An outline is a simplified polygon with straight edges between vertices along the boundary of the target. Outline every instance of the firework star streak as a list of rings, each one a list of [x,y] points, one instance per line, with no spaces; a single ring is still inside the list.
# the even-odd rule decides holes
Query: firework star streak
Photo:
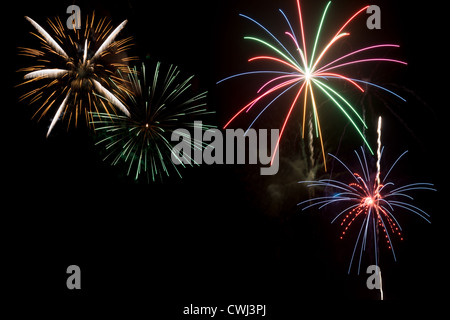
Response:
[[[151,75],[147,76],[146,67],[143,63],[141,69],[134,68],[124,75],[131,85],[131,92],[128,96],[127,105],[130,111],[128,115],[110,115],[106,113],[93,114],[96,131],[101,138],[96,144],[105,146],[107,154],[104,160],[111,159],[112,165],[125,164],[127,175],[133,174],[136,181],[142,173],[145,173],[148,181],[155,181],[158,176],[161,181],[164,175],[169,176],[171,171],[176,172],[181,178],[181,173],[171,159],[172,151],[174,146],[171,137],[172,133],[179,128],[192,129],[198,126],[203,130],[213,127],[194,121],[210,113],[206,108],[206,92],[198,93],[194,92],[191,83],[193,76],[183,78],[178,67],[171,65],[164,69],[158,61]],[[192,148],[204,148],[203,142],[193,139]],[[191,164],[195,163],[194,159],[189,159]]]
[[[21,72],[27,72],[24,76],[25,81],[21,84],[39,83],[38,87],[22,95],[20,99],[30,99],[30,103],[41,103],[33,117],[40,113],[39,120],[48,113],[54,115],[47,133],[47,137],[60,118],[68,117],[68,126],[72,122],[77,125],[79,115],[84,114],[88,124],[92,121],[91,113],[101,111],[109,113],[118,109],[128,116],[128,111],[120,98],[127,89],[122,78],[118,77],[117,70],[127,71],[128,61],[136,58],[126,56],[126,51],[131,45],[131,37],[120,40],[115,40],[128,21],[124,21],[114,29],[109,21],[105,17],[95,23],[95,17],[93,13],[91,18],[87,17],[83,29],[66,30],[58,17],[53,20],[48,19],[48,24],[52,33],[52,36],[42,27],[31,18],[25,17],[38,33],[31,32],[40,40],[41,47],[37,49],[20,47],[20,54],[26,56],[34,58],[36,65],[20,69]]]
[[[303,181],[299,183],[306,183],[308,187],[321,187],[330,194],[300,202],[299,206],[304,206],[302,210],[314,207],[322,208],[332,205],[336,206],[341,205],[345,208],[336,215],[332,222],[339,222],[342,229],[340,239],[344,238],[350,228],[359,223],[360,225],[358,234],[351,258],[348,273],[354,260],[358,258],[358,275],[362,257],[370,238],[374,239],[375,262],[378,266],[377,253],[378,234],[383,235],[388,248],[392,253],[395,261],[396,259],[393,242],[395,236],[402,240],[402,228],[395,215],[399,209],[416,215],[430,223],[429,216],[426,212],[410,203],[413,199],[409,192],[419,190],[429,190],[436,191],[432,183],[414,183],[397,186],[394,181],[388,181],[389,175],[398,162],[407,152],[401,154],[381,179],[379,172],[372,174],[369,170],[367,157],[361,146],[361,154],[355,151],[356,156],[360,165],[360,172],[353,171],[338,158],[330,154],[329,155],[338,161],[350,174],[352,182],[346,183],[331,179],[325,179],[317,181]],[[381,148],[380,159],[383,153]],[[359,246],[359,254],[357,251]]]
[[[275,148],[275,153],[278,148],[286,126],[296,105],[303,109],[302,137],[304,137],[307,108],[310,104],[315,128],[315,135],[320,141],[325,169],[326,165],[325,153],[317,100],[318,94],[330,100],[335,107],[346,117],[373,155],[373,151],[359,127],[367,127],[365,123],[352,103],[341,94],[336,86],[336,82],[340,81],[348,84],[357,91],[365,92],[361,84],[374,86],[390,93],[403,100],[400,96],[385,88],[362,80],[352,78],[343,72],[347,66],[373,62],[385,62],[402,64],[407,65],[404,61],[377,57],[361,59],[356,59],[360,54],[374,51],[384,48],[398,48],[397,44],[379,44],[361,48],[339,57],[333,57],[333,48],[343,39],[349,37],[350,33],[343,31],[355,18],[366,10],[368,6],[364,7],[355,13],[339,28],[337,32],[324,42],[319,40],[322,35],[322,31],[331,1],[326,6],[315,34],[312,49],[308,46],[309,40],[305,35],[300,1],[297,2],[300,30],[300,42],[290,22],[284,12],[279,10],[287,23],[288,29],[284,35],[286,39],[284,43],[259,22],[245,15],[240,15],[256,24],[266,35],[269,40],[260,37],[248,36],[244,38],[269,50],[274,55],[263,55],[250,58],[248,62],[265,61],[272,63],[280,69],[251,71],[237,74],[221,80],[217,83],[239,76],[259,74],[265,74],[274,76],[270,80],[263,84],[258,91],[258,96],[242,108],[225,124],[224,128],[228,127],[236,117],[251,110],[258,103],[265,101],[271,96],[277,95],[265,105],[252,122],[249,127],[280,97],[292,90],[297,91],[286,113],[280,132],[280,136]],[[321,47],[319,43],[325,44]]]

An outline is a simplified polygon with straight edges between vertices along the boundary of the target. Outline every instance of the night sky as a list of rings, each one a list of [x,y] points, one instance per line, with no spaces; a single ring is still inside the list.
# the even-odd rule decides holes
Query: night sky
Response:
[[[171,319],[183,319],[182,308],[189,305],[267,304],[273,315],[288,314],[300,315],[306,310],[330,304],[337,314],[346,313],[355,300],[365,301],[378,299],[377,292],[365,288],[366,274],[347,273],[353,241],[339,241],[339,227],[330,224],[333,209],[303,211],[296,205],[308,195],[296,182],[303,178],[298,175],[300,138],[297,131],[301,118],[300,111],[290,120],[281,149],[279,174],[272,176],[259,176],[259,165],[205,165],[184,170],[182,179],[171,177],[162,183],[137,183],[103,161],[92,132],[83,124],[68,131],[60,125],[49,138],[44,138],[51,118],[31,119],[36,107],[18,101],[25,88],[15,86],[23,80],[18,69],[29,65],[31,60],[19,56],[17,47],[37,44],[29,32],[35,30],[23,17],[28,15],[46,28],[45,18],[59,16],[64,23],[68,16],[64,11],[73,2],[55,1],[23,2],[15,1],[4,10],[3,39],[4,68],[1,123],[2,131],[2,158],[5,189],[1,224],[3,264],[7,271],[3,275],[11,301],[27,301],[37,310],[53,310],[55,304],[73,310],[86,305],[99,306],[106,311],[118,309]],[[418,6],[408,1],[372,1],[381,7],[382,30],[367,30],[364,17],[356,20],[349,29],[353,36],[347,41],[349,50],[383,42],[400,44],[400,49],[381,54],[408,61],[408,66],[377,64],[352,69],[357,75],[393,89],[409,101],[405,103],[376,91],[370,98],[373,108],[368,112],[369,138],[375,146],[377,116],[382,115],[386,163],[392,163],[405,149],[410,151],[395,169],[392,178],[400,182],[432,182],[439,192],[416,192],[414,204],[431,214],[431,225],[412,215],[398,213],[403,224],[405,240],[397,245],[397,263],[387,251],[382,251],[380,259],[385,297],[390,300],[431,302],[443,299],[445,285],[447,242],[445,227],[448,212],[442,204],[446,201],[448,170],[446,148],[448,133],[446,118],[448,104],[446,83],[445,14],[430,1]],[[216,86],[217,81],[230,75],[255,69],[246,59],[266,52],[263,48],[243,39],[247,35],[263,35],[259,28],[238,14],[243,13],[256,19],[278,34],[284,33],[285,21],[277,9],[282,8],[296,25],[297,14],[295,0],[271,1],[136,1],[77,1],[83,17],[95,10],[97,16],[109,16],[115,27],[126,18],[129,22],[118,38],[133,35],[135,45],[128,52],[149,63],[160,62],[177,65],[184,71],[195,76],[195,88],[208,91],[208,106],[217,113],[209,121],[221,128],[234,113],[251,100],[263,80],[257,76],[240,77]],[[353,151],[362,144],[343,117],[325,113],[322,119],[327,151],[351,164],[356,160]],[[335,0],[330,6],[328,24],[337,26],[366,2]],[[305,26],[316,24],[327,1],[303,0]],[[82,289],[74,292],[66,288],[66,268],[73,264],[80,266]],[[271,111],[256,124],[257,128],[280,128],[284,115]],[[243,116],[235,125],[245,128],[253,118]],[[356,102],[361,98],[353,91],[349,96]],[[24,308],[15,312],[30,312]]]

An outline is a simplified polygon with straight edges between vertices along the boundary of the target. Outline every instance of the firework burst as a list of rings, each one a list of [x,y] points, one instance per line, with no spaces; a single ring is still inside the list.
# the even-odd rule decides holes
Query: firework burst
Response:
[[[408,151],[403,152],[381,178],[380,162],[383,152],[383,148],[378,149],[377,172],[370,172],[368,162],[368,158],[362,146],[360,154],[355,150],[356,156],[360,165],[360,171],[352,170],[334,155],[328,154],[341,164],[350,174],[351,182],[343,182],[331,179],[325,179],[317,181],[304,181],[300,183],[306,183],[309,188],[318,187],[324,188],[330,195],[311,199],[298,203],[304,210],[313,207],[323,208],[332,205],[342,205],[343,209],[333,218],[332,223],[338,222],[342,228],[340,239],[344,238],[351,227],[360,224],[359,231],[349,265],[348,271],[350,274],[351,266],[355,259],[359,259],[358,268],[359,275],[362,255],[368,244],[369,239],[374,239],[373,243],[375,254],[375,261],[378,266],[377,256],[379,236],[384,239],[387,247],[392,253],[395,261],[396,259],[393,243],[394,236],[403,241],[402,228],[395,215],[398,209],[415,214],[430,224],[429,214],[409,202],[414,198],[410,195],[410,191],[423,190],[437,191],[431,183],[414,183],[397,186],[394,181],[389,181],[388,176],[399,161]]]
[[[115,29],[105,17],[95,23],[95,13],[91,17],[87,16],[83,29],[66,30],[58,16],[53,20],[47,19],[52,35],[31,18],[25,17],[38,33],[31,33],[40,40],[40,49],[19,47],[19,54],[30,57],[36,61],[35,65],[17,70],[21,72],[27,72],[24,76],[25,81],[21,85],[35,83],[41,85],[20,96],[20,100],[30,99],[30,103],[39,103],[40,105],[33,117],[40,114],[39,120],[49,112],[53,117],[46,136],[48,136],[59,119],[68,118],[68,127],[72,121],[76,127],[80,115],[84,114],[87,122],[92,122],[92,113],[101,111],[109,113],[116,108],[128,115],[128,111],[122,102],[117,98],[122,92],[127,90],[123,79],[117,76],[117,70],[127,71],[128,61],[136,58],[126,56],[126,51],[131,45],[131,37],[120,40],[115,40],[120,31],[125,27],[127,20],[118,25]]]
[[[130,83],[130,93],[128,93],[127,105],[130,111],[128,115],[111,115],[107,113],[94,113],[94,124],[99,137],[103,137],[96,143],[105,146],[107,154],[104,160],[111,159],[112,165],[125,164],[127,168],[127,175],[133,173],[135,181],[144,173],[149,181],[154,181],[159,177],[161,181],[164,175],[169,176],[171,171],[176,172],[181,178],[181,173],[171,159],[173,146],[171,139],[172,132],[180,127],[188,129],[198,127],[204,130],[212,127],[195,121],[196,117],[200,117],[210,113],[206,108],[206,92],[194,93],[191,83],[193,76],[183,78],[179,68],[173,65],[164,69],[158,61],[152,73],[148,78],[145,63],[139,70],[135,67],[124,75]],[[192,142],[192,148],[204,148],[203,143],[194,138]]]
[[[270,50],[275,55],[263,55],[250,58],[248,62],[265,61],[273,63],[279,68],[274,70],[260,70],[241,73],[222,79],[217,83],[239,76],[255,74],[266,74],[274,76],[259,88],[257,97],[244,106],[225,124],[224,128],[228,127],[234,119],[244,112],[248,112],[258,103],[265,101],[270,97],[275,97],[267,103],[253,120],[249,127],[280,97],[291,91],[295,91],[295,96],[288,110],[281,127],[279,139],[275,147],[275,151],[279,148],[279,144],[286,126],[296,105],[303,109],[302,137],[304,138],[306,117],[308,106],[311,105],[311,113],[314,120],[315,135],[320,141],[325,171],[326,171],[326,162],[322,131],[319,116],[319,110],[317,100],[318,92],[331,101],[333,105],[345,116],[362,139],[371,153],[373,153],[360,127],[368,128],[364,121],[350,101],[341,94],[335,83],[339,81],[349,84],[358,91],[364,92],[362,85],[370,85],[390,93],[403,100],[400,96],[389,90],[373,83],[350,77],[343,72],[347,66],[373,62],[387,62],[407,65],[403,61],[378,57],[355,59],[358,55],[385,48],[399,48],[397,44],[380,44],[367,46],[338,57],[332,57],[333,48],[343,39],[351,35],[346,30],[347,26],[359,15],[369,7],[366,6],[354,13],[336,32],[331,34],[325,42],[319,41],[331,1],[326,6],[315,34],[314,41],[311,50],[304,28],[300,1],[297,0],[297,5],[300,29],[300,41],[285,13],[280,11],[286,22],[289,29],[285,32],[286,39],[285,44],[259,22],[245,15],[240,15],[256,24],[260,28],[271,38],[267,40],[259,37],[247,36],[244,39],[254,42]],[[320,43],[324,44],[321,48]]]

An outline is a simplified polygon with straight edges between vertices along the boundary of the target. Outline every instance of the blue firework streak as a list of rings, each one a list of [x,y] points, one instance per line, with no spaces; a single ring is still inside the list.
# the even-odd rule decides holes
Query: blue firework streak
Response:
[[[418,216],[430,224],[430,215],[410,202],[415,199],[410,195],[410,191],[423,190],[436,191],[433,184],[420,182],[397,186],[395,182],[388,179],[391,172],[399,161],[408,151],[403,152],[396,160],[382,178],[369,170],[368,159],[362,147],[360,152],[354,151],[360,166],[359,170],[352,170],[342,161],[334,155],[328,154],[341,164],[350,175],[350,182],[344,182],[332,179],[324,179],[316,181],[300,181],[306,184],[308,188],[323,187],[329,195],[318,197],[300,202],[298,206],[303,206],[302,210],[314,207],[321,209],[327,206],[341,204],[345,208],[335,216],[331,223],[338,222],[342,229],[340,238],[343,239],[352,226],[359,224],[359,230],[349,264],[348,273],[350,273],[353,262],[358,259],[358,275],[360,272],[361,262],[363,254],[372,238],[375,255],[375,262],[378,266],[378,259],[377,255],[379,239],[384,238],[387,247],[392,253],[394,260],[396,259],[393,243],[394,236],[403,241],[402,228],[394,213],[398,210],[407,212]],[[381,148],[380,159],[383,153],[384,148]]]

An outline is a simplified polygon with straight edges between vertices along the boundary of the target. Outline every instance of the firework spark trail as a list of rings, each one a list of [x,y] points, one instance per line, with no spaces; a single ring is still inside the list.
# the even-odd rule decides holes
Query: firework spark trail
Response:
[[[380,166],[381,158],[381,135],[382,121],[382,117],[380,116],[378,120],[378,124],[377,131],[378,135],[377,144],[377,167],[376,182],[379,187],[380,184],[380,178],[381,164]]]
[[[354,13],[326,43],[321,50],[319,45],[326,19],[327,12],[331,2],[327,3],[314,38],[314,42],[311,52],[307,45],[300,1],[297,0],[297,5],[301,39],[299,43],[291,23],[284,12],[280,8],[280,11],[287,23],[289,30],[285,32],[290,44],[295,46],[295,51],[289,51],[286,45],[263,25],[252,18],[242,14],[240,16],[253,22],[267,34],[274,43],[258,37],[247,36],[243,39],[255,42],[273,52],[274,56],[266,55],[251,57],[247,62],[262,61],[268,61],[283,69],[253,71],[241,73],[227,77],[217,82],[218,83],[240,76],[259,74],[275,75],[276,76],[263,84],[257,92],[258,96],[234,114],[224,126],[224,130],[240,115],[244,112],[248,113],[257,103],[261,102],[270,95],[282,91],[262,109],[251,123],[249,127],[280,97],[291,90],[296,90],[295,97],[284,119],[275,151],[277,151],[286,126],[302,93],[304,98],[301,104],[303,106],[302,135],[303,139],[306,125],[306,111],[309,100],[314,120],[315,136],[320,140],[325,171],[326,171],[326,160],[322,132],[316,100],[317,94],[316,89],[329,99],[336,108],[346,117],[372,154],[374,153],[359,126],[367,127],[365,123],[354,106],[335,88],[331,86],[331,80],[338,80],[348,83],[358,91],[365,92],[359,84],[370,85],[390,93],[403,100],[399,95],[385,88],[370,82],[355,79],[334,71],[350,65],[373,62],[386,62],[406,65],[406,62],[394,59],[382,58],[373,58],[346,60],[356,56],[361,53],[368,52],[382,48],[399,48],[397,44],[377,44],[358,49],[334,59],[329,59],[328,56],[336,44],[342,39],[347,37],[351,34],[343,31],[356,17],[366,10],[368,5]],[[288,68],[289,72],[282,70]]]
[[[91,18],[87,17],[84,32],[77,29],[67,32],[59,18],[52,20],[48,19],[48,23],[52,31],[52,35],[31,18],[25,17],[38,32],[34,34],[40,41],[41,49],[20,48],[20,54],[26,56],[34,58],[40,64],[18,70],[26,73],[22,85],[38,81],[45,82],[45,84],[22,95],[20,100],[31,98],[30,104],[39,101],[43,102],[33,117],[40,113],[40,119],[54,108],[56,109],[47,133],[47,138],[58,120],[66,116],[77,125],[78,115],[84,112],[87,123],[92,123],[92,112],[99,112],[99,109],[109,113],[116,108],[128,116],[129,112],[121,100],[127,89],[125,81],[117,76],[116,72],[121,69],[124,73],[127,69],[128,61],[136,59],[132,57],[126,57],[125,52],[130,46],[131,37],[116,41],[116,37],[125,26],[128,20],[123,21],[120,25],[113,29],[110,22],[103,18],[95,26],[94,22],[95,16],[94,13]],[[63,100],[57,108],[57,102]]]
[[[376,174],[371,176],[366,155],[362,146],[360,154],[354,150],[360,166],[360,172],[352,170],[342,161],[330,153],[331,158],[335,158],[351,176],[351,182],[344,183],[338,180],[326,179],[315,181],[300,181],[309,188],[322,187],[327,193],[331,190],[333,194],[306,200],[299,203],[303,210],[314,207],[321,209],[330,205],[342,205],[343,209],[334,218],[331,223],[341,219],[340,225],[343,229],[340,238],[344,238],[351,227],[359,221],[361,223],[350,261],[348,272],[349,274],[355,257],[358,261],[358,275],[360,271],[362,255],[366,248],[370,234],[374,238],[375,254],[375,260],[378,264],[377,253],[378,232],[383,235],[388,248],[392,253],[394,260],[396,259],[393,242],[395,236],[402,240],[402,229],[394,213],[394,209],[400,209],[418,216],[429,223],[429,214],[403,199],[414,200],[409,191],[426,190],[436,191],[432,183],[413,183],[395,187],[395,182],[387,180],[389,175],[398,162],[408,151],[403,152],[392,165],[378,184]],[[383,147],[379,153],[381,158],[383,154]],[[357,250],[359,246],[359,258],[357,258]]]
[[[204,130],[214,127],[196,123],[197,118],[210,114],[206,107],[206,92],[198,93],[193,92],[191,85],[192,76],[184,78],[177,66],[170,65],[167,69],[162,67],[158,61],[151,76],[147,76],[147,67],[143,63],[140,69],[135,67],[122,76],[130,79],[131,91],[128,95],[127,106],[130,111],[129,115],[112,115],[105,113],[93,113],[93,120],[99,140],[96,144],[104,146],[106,152],[105,161],[111,159],[111,165],[123,164],[126,168],[126,174],[130,175],[133,171],[134,180],[138,182],[140,175],[145,174],[148,181],[162,180],[164,175],[169,177],[171,169],[181,178],[181,173],[177,166],[172,160],[171,156],[179,157],[173,152],[174,146],[171,137],[174,130],[181,133],[180,128],[197,128]],[[205,147],[194,135],[191,148],[197,149]],[[182,156],[189,157],[189,165],[197,164],[194,159],[185,154]],[[180,161],[181,166],[185,166],[184,162]]]
[[[381,166],[381,155],[382,157],[381,150],[382,147],[381,142],[381,138],[382,130],[381,132],[382,124],[382,119],[381,115],[378,119],[378,123],[377,132],[378,136],[377,141],[377,159],[376,168],[377,168],[375,181],[376,179],[376,187],[379,188],[381,184],[380,182]],[[374,239],[375,252],[376,262],[377,267],[379,263],[380,262],[378,262],[379,250],[378,242],[379,238],[379,229],[376,229],[376,239]],[[380,299],[383,300],[383,294],[382,283],[381,272],[379,268],[376,268],[378,274],[380,286]],[[376,213],[377,217],[378,217],[380,213],[379,212],[378,207],[374,207],[376,208]]]
[[[60,55],[64,58],[67,59],[69,58],[67,54],[53,38],[37,23],[32,19],[26,16],[25,15],[25,19],[29,21],[35,28],[44,38],[47,44],[51,46],[56,52],[56,53]]]

